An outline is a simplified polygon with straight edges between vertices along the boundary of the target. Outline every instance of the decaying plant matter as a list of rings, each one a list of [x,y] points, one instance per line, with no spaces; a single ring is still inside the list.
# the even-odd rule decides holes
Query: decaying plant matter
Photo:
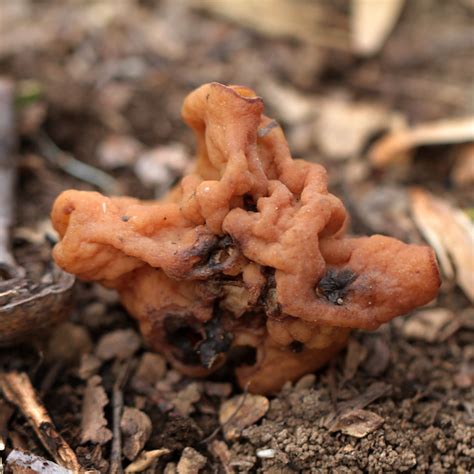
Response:
[[[183,117],[196,133],[198,144],[196,169],[159,202],[143,202],[130,198],[109,198],[93,192],[66,191],[58,197],[52,212],[52,220],[62,239],[54,249],[54,258],[61,267],[87,280],[96,280],[119,291],[123,304],[138,321],[145,339],[152,348],[165,354],[172,363],[185,373],[204,377],[227,361],[236,365],[237,379],[252,392],[271,392],[279,389],[286,380],[294,380],[326,363],[345,343],[351,328],[372,329],[435,298],[440,281],[434,254],[430,248],[406,244],[385,236],[355,238],[345,237],[347,214],[340,200],[328,192],[326,172],[321,165],[292,159],[281,128],[263,113],[263,101],[249,88],[212,83],[201,87],[188,96],[183,106]]]

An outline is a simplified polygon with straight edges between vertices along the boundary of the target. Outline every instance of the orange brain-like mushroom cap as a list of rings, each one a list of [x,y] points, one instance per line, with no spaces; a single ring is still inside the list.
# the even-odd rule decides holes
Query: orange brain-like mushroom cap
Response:
[[[66,191],[57,198],[52,213],[52,222],[62,238],[52,253],[60,266],[84,279],[95,280],[118,290],[128,311],[139,320],[145,339],[183,371],[195,375],[205,375],[223,363],[236,347],[253,348],[255,361],[236,370],[242,384],[250,382],[250,390],[264,392],[278,389],[286,380],[292,380],[322,365],[345,343],[349,330],[355,328],[372,329],[433,299],[441,282],[433,251],[428,247],[409,245],[385,236],[353,238],[345,237],[347,213],[340,200],[328,192],[326,172],[320,165],[292,158],[281,128],[263,113],[263,101],[249,88],[212,83],[200,87],[186,98],[182,111],[184,119],[194,130],[197,141],[197,159],[195,171],[187,176],[161,201],[143,202],[130,198],[110,198],[92,192]],[[277,366],[281,368],[278,378],[272,373]]]

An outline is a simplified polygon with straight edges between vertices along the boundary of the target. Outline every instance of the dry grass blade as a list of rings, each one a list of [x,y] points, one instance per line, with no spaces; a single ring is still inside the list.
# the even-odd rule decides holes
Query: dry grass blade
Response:
[[[58,432],[55,427],[46,409],[41,403],[27,374],[15,372],[0,373],[0,388],[8,401],[18,407],[34,430],[43,445],[57,463],[62,466],[75,472],[80,472],[80,466],[74,452]]]
[[[457,283],[472,302],[474,299],[474,226],[465,213],[449,204],[446,200],[435,196],[420,188],[413,188],[410,193],[412,213],[416,224],[428,242],[432,245],[436,252],[445,275],[449,278],[455,277]],[[451,259],[456,271],[454,275]]]
[[[369,158],[372,164],[376,167],[382,168],[404,156],[408,152],[416,147],[424,145],[430,145],[460,143],[474,141],[474,117],[468,117],[464,118],[456,118],[421,124],[409,129],[392,132],[378,140],[372,147],[369,152]]]

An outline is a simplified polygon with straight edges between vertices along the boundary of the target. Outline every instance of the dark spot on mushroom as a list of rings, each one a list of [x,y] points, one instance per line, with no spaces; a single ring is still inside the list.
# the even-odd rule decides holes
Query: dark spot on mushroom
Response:
[[[130,218],[129,216],[125,215],[124,214],[121,218],[122,221],[124,222],[128,222]]]
[[[339,270],[335,269],[329,269],[320,281],[316,289],[316,295],[325,297],[330,302],[337,305],[342,305],[344,302],[344,297],[347,295],[349,287],[358,276],[350,269]]]
[[[182,314],[170,313],[165,318],[163,324],[165,332],[166,342],[175,348],[172,354],[185,364],[196,365],[200,365],[200,359],[197,350],[198,345],[203,339],[203,335],[197,322],[193,322],[192,316],[187,316]]]
[[[252,195],[246,193],[243,197],[243,205],[245,210],[249,212],[257,212],[257,208],[256,203]]]
[[[238,247],[229,235],[224,236],[215,240],[207,245],[202,245],[200,254],[196,251],[190,251],[188,255],[201,256],[200,262],[193,267],[189,274],[189,278],[202,279],[207,279],[223,272],[235,264],[242,255]]]
[[[254,347],[249,345],[233,346],[228,353],[227,361],[228,365],[235,367],[244,366],[252,366],[256,364],[257,360],[257,349]]]
[[[260,299],[264,307],[267,317],[277,318],[281,316],[282,312],[281,306],[278,300],[278,294],[276,288],[275,273],[275,269],[270,267],[264,267],[263,272],[267,279],[266,284],[261,294]]]
[[[290,343],[289,347],[292,352],[296,353],[300,353],[304,349],[304,345],[302,342],[298,341],[294,341]]]
[[[219,354],[227,352],[231,345],[233,338],[232,334],[225,331],[220,323],[219,318],[214,317],[205,324],[206,339],[199,344],[197,351],[202,365],[207,368],[211,368]]]

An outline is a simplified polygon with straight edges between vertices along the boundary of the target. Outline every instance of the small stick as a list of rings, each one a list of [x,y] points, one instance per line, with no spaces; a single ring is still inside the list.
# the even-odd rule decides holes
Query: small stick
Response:
[[[131,365],[130,360],[121,366],[115,383],[113,387],[112,394],[113,420],[113,434],[111,452],[110,466],[109,473],[112,474],[119,474],[123,473],[122,464],[122,452],[121,431],[120,426],[124,403],[123,388],[128,377]]]
[[[8,372],[0,373],[0,388],[8,401],[18,407],[34,430],[43,445],[57,463],[62,466],[75,472],[79,472],[81,468],[74,452],[58,432],[53,423],[45,407],[41,404],[28,376],[25,372]]]

